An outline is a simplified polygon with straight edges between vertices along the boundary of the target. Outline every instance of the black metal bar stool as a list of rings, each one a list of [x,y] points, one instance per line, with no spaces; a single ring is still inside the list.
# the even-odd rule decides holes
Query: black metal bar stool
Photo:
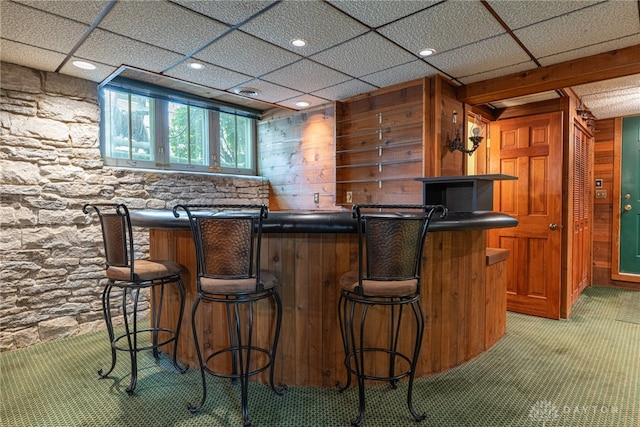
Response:
[[[140,351],[151,349],[156,360],[160,357],[160,347],[173,342],[173,366],[182,374],[188,367],[181,368],[176,360],[178,343],[185,302],[185,289],[180,274],[183,267],[174,261],[160,260],[144,260],[135,258],[133,233],[128,210],[124,204],[85,204],[82,209],[85,214],[89,214],[91,209],[97,213],[100,220],[105,252],[107,282],[102,294],[103,313],[111,343],[111,366],[105,373],[102,368],[98,372],[101,378],[106,378],[116,366],[117,351],[129,352],[131,365],[131,381],[126,390],[129,395],[133,394],[137,384],[137,358]],[[161,327],[162,308],[166,284],[176,284],[180,299],[180,312],[174,328]],[[153,289],[158,295],[155,303],[151,304],[151,312],[150,327],[138,328],[138,309],[140,293],[143,289]],[[122,310],[125,332],[119,336],[115,335],[112,316],[111,294],[115,287],[122,292]],[[129,313],[127,293],[132,293],[132,308]],[[140,335],[150,333],[150,339],[144,339],[140,345],[138,339]]]
[[[365,380],[388,381],[394,389],[400,379],[408,377],[407,405],[415,421],[420,421],[427,416],[417,412],[413,407],[412,394],[415,371],[423,337],[425,320],[420,298],[421,288],[420,276],[423,248],[431,218],[436,211],[441,211],[444,218],[447,212],[445,206],[360,204],[353,207],[353,213],[358,222],[358,270],[345,273],[340,279],[341,292],[338,309],[341,332],[345,353],[344,361],[347,371],[347,379],[344,386],[337,385],[341,392],[350,387],[352,374],[356,376],[358,383],[359,413],[350,423],[356,427],[363,422],[365,410]],[[402,328],[403,312],[404,307],[410,307],[416,326],[412,352],[404,351],[399,344]],[[387,346],[381,344],[379,325],[375,320],[367,322],[370,309],[380,306],[384,315],[390,314]],[[377,362],[381,357],[387,367],[381,370]]]
[[[178,205],[174,207],[174,216],[179,217],[181,208],[189,218],[195,246],[197,269],[197,295],[192,308],[192,323],[194,340],[201,371],[203,394],[200,402],[188,408],[193,412],[198,412],[204,404],[207,396],[205,371],[216,376],[240,381],[242,418],[245,427],[251,424],[248,412],[248,386],[250,377],[269,369],[269,382],[273,392],[282,395],[287,386],[274,384],[274,365],[282,318],[282,305],[277,289],[278,280],[274,274],[260,269],[260,256],[263,219],[269,214],[265,205],[219,205]],[[226,311],[226,324],[227,344],[221,348],[216,347],[204,358],[200,347],[197,328],[197,313],[201,302],[223,304]],[[268,346],[259,346],[254,337],[254,322],[258,302],[269,299],[275,305],[275,325]],[[223,328],[224,324],[212,326]],[[212,321],[204,319],[206,325]]]

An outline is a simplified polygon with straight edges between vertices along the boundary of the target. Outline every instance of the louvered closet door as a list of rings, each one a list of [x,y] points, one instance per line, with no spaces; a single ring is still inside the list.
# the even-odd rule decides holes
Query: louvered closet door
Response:
[[[573,234],[572,239],[571,262],[567,263],[570,270],[572,301],[576,301],[582,291],[590,282],[591,250],[591,208],[590,187],[591,177],[590,152],[591,146],[589,137],[583,129],[576,125],[574,128],[573,149],[572,196],[572,228]]]

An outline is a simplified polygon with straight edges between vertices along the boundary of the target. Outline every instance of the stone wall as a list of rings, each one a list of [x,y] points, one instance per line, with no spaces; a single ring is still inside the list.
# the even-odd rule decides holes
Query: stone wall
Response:
[[[0,225],[2,229],[0,240],[0,350],[7,350],[104,328],[100,300],[104,282],[104,262],[101,235],[96,219],[83,214],[81,208],[85,202],[122,202],[133,208],[170,209],[177,203],[207,203],[232,199],[239,202],[268,202],[269,185],[264,178],[222,175],[170,173],[103,167],[99,148],[99,108],[97,102],[97,85],[89,81],[3,63],[1,67],[0,148]],[[143,258],[148,252],[148,236],[145,230],[136,230],[140,243],[137,248]]]

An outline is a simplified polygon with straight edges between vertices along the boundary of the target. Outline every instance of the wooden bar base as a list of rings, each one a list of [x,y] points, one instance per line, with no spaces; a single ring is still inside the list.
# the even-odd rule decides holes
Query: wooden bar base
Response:
[[[340,292],[338,281],[341,274],[357,267],[357,235],[348,233],[269,233],[263,235],[262,268],[274,271],[280,280],[280,293],[283,304],[283,320],[276,364],[276,382],[291,385],[334,387],[336,382],[345,380],[344,356],[337,313],[337,304]],[[504,254],[488,263],[486,230],[430,231],[425,248],[422,277],[423,285],[422,300],[426,318],[426,328],[416,375],[420,377],[450,369],[477,356],[495,344],[505,334],[506,312],[506,280]],[[150,254],[152,258],[176,260],[186,267],[183,277],[187,291],[185,314],[178,351],[180,361],[194,367],[198,366],[191,325],[191,309],[195,296],[195,255],[190,229],[150,229]],[[226,341],[226,316],[218,306],[201,305],[196,324],[201,345],[206,355]],[[271,306],[259,306],[255,321],[257,339],[263,344],[272,331]],[[174,319],[178,312],[176,294],[165,297],[164,310]],[[374,323],[379,330],[371,332],[376,339],[385,340],[387,320],[381,315]],[[406,334],[401,334],[401,345],[410,345],[413,335],[408,322]],[[257,379],[266,383],[267,374],[262,372]]]

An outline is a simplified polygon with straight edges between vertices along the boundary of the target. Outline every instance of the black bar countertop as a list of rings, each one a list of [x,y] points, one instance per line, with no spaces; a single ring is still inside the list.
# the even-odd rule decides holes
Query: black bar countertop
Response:
[[[357,227],[351,211],[269,211],[268,216],[263,223],[263,232],[268,233],[356,233]],[[449,231],[478,230],[514,227],[518,225],[517,219],[506,214],[489,211],[478,211],[474,212],[450,212],[445,219],[440,219],[436,212],[430,224],[429,231]],[[144,209],[130,211],[131,222],[133,226],[168,229],[185,228],[190,227],[185,213],[181,211],[177,219],[170,210],[156,210]]]

